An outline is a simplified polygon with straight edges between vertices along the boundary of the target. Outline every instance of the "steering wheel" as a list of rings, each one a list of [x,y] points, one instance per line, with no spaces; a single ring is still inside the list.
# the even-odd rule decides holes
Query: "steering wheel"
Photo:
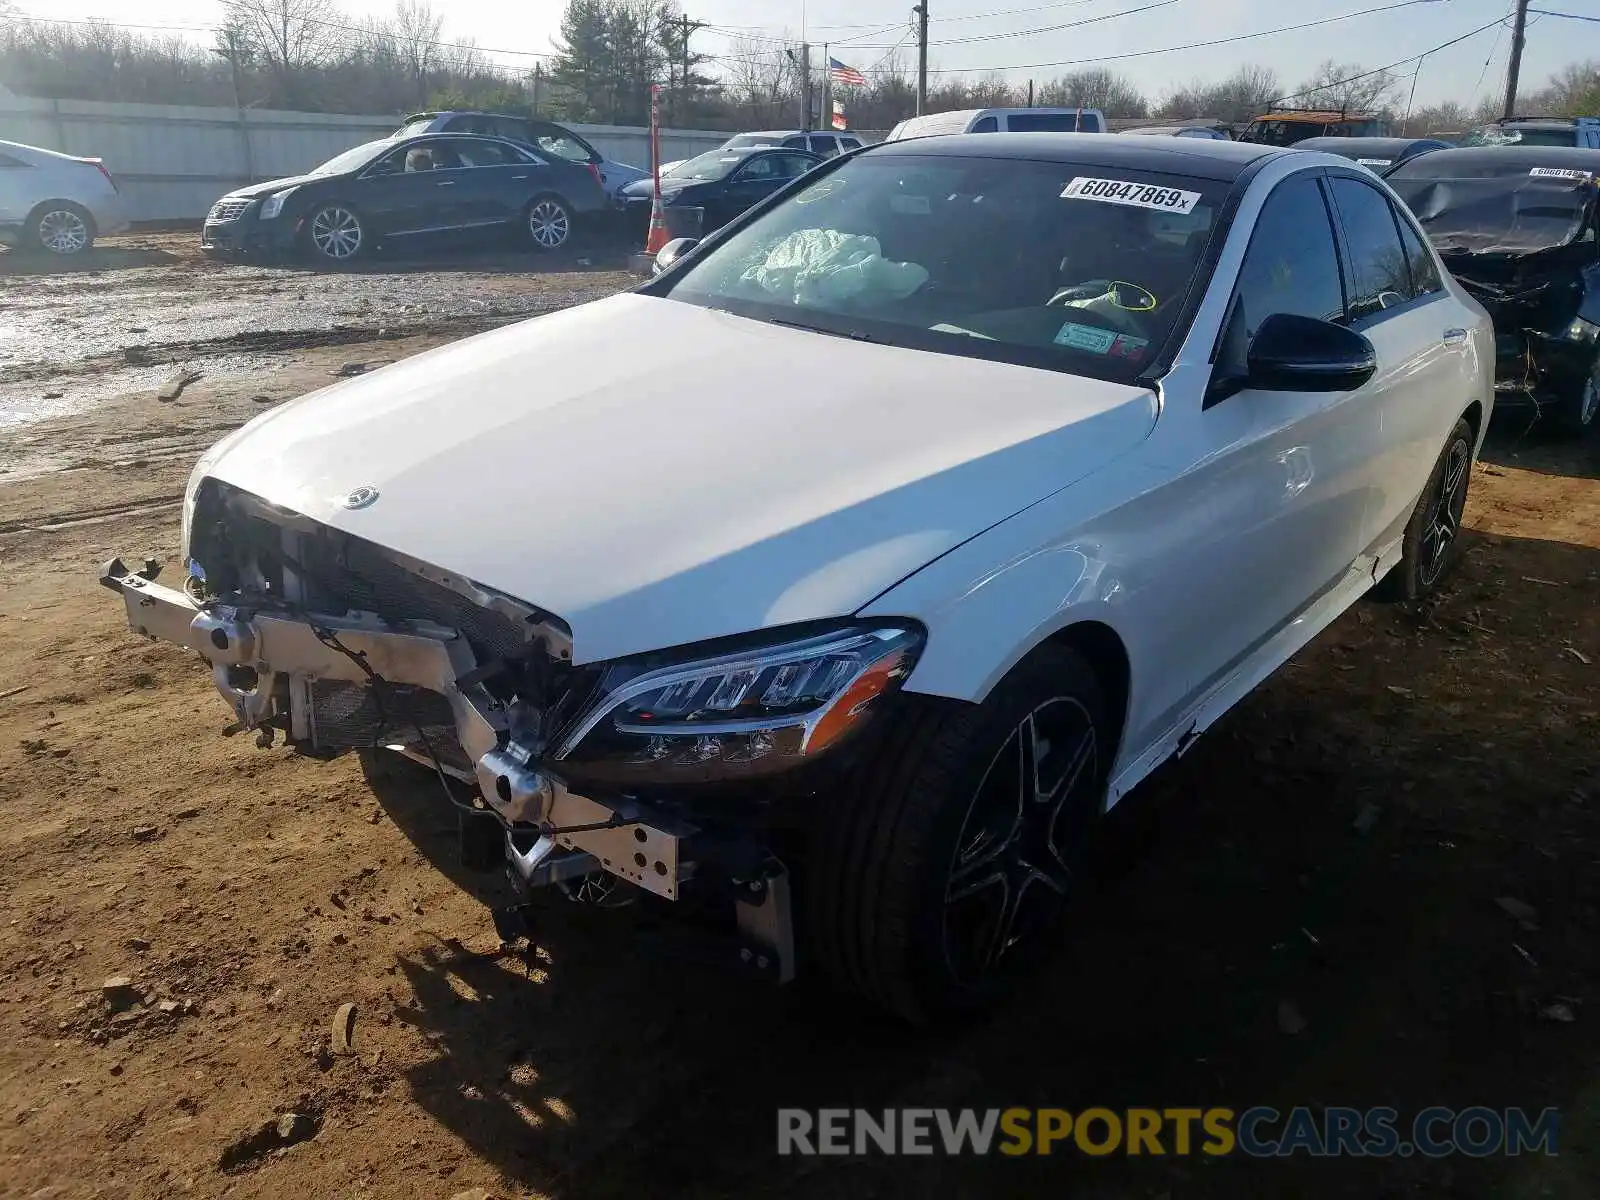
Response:
[[[1047,306],[1062,306],[1094,300],[1105,297],[1113,307],[1130,312],[1150,312],[1158,306],[1159,300],[1149,289],[1126,281],[1105,279],[1096,279],[1060,289],[1047,301]]]

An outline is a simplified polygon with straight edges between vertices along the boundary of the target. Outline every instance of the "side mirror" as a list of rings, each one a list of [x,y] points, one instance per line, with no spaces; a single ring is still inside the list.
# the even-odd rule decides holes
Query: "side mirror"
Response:
[[[672,266],[681,258],[700,244],[700,239],[689,237],[680,237],[667,242],[657,253],[653,267],[653,274],[659,274]]]
[[[1251,341],[1247,352],[1246,387],[1280,391],[1323,392],[1355,390],[1367,382],[1375,373],[1377,364],[1374,348],[1366,336],[1330,322],[1297,314],[1279,313],[1266,317]]]

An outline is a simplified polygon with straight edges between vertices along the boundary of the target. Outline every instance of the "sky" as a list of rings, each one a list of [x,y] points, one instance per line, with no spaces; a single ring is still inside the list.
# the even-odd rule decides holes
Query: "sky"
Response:
[[[998,69],[1015,82],[1044,81],[1075,68],[1068,60],[1110,67],[1128,75],[1151,98],[1194,78],[1218,78],[1247,61],[1276,68],[1288,88],[1297,87],[1326,58],[1374,69],[1417,54],[1508,14],[1509,0],[1422,0],[1399,9],[1228,44],[1118,59],[1113,56],[1262,31],[1392,4],[1393,0],[1066,0],[930,0],[930,70],[982,73]],[[908,0],[681,0],[686,15],[709,26],[693,35],[694,50],[714,56],[737,52],[741,36],[828,42],[833,56],[866,71],[891,52],[912,68],[916,64]],[[472,38],[506,67],[531,68],[539,51],[548,54],[558,33],[562,1],[447,0],[434,6],[446,14],[445,36]],[[1424,59],[1416,78],[1416,105],[1451,99],[1467,102],[1502,92],[1511,32],[1498,25]],[[20,13],[42,17],[137,22],[160,26],[213,26],[223,10],[218,0],[145,0],[135,7],[98,0],[16,0]],[[1566,62],[1600,53],[1600,25],[1536,14],[1530,18],[1522,72],[1523,94],[1541,86]],[[1600,18],[1600,0],[1533,0],[1533,5]],[[341,7],[351,16],[380,15],[392,10],[392,0],[342,0]],[[1407,93],[1414,63],[1406,63]]]

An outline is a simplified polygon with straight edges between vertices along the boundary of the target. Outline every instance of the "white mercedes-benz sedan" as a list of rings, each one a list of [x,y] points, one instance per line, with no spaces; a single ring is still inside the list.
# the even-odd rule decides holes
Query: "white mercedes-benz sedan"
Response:
[[[101,571],[136,630],[198,651],[241,727],[309,754],[398,751],[426,765],[442,804],[457,807],[468,857],[577,899],[691,905],[724,913],[728,960],[781,981],[813,967],[913,1020],[981,1006],[1052,947],[1088,826],[1372,588],[1413,599],[1433,588],[1451,562],[1476,451],[1491,415],[1494,343],[1487,315],[1445,272],[1410,214],[1372,173],[1336,156],[1224,142],[1070,135],[984,135],[884,144],[823,164],[702,243],[669,244],[658,275],[638,290],[463,340],[271,410],[217,445],[196,466],[183,508],[181,587],[113,561]],[[528,901],[495,915],[508,936],[528,917]]]

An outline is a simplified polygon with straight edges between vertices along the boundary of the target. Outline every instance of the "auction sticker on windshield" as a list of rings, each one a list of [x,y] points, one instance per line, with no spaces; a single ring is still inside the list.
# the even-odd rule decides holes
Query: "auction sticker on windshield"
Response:
[[[1066,322],[1053,339],[1056,344],[1097,354],[1105,354],[1110,351],[1118,335],[1113,331],[1074,322]]]
[[[1202,195],[1198,192],[1118,180],[1087,177],[1076,177],[1069,182],[1060,194],[1060,198],[1084,199],[1183,214],[1190,213]]]
[[[1530,176],[1537,177],[1577,180],[1588,180],[1591,176],[1591,172],[1578,169],[1573,169],[1542,167],[1535,167],[1530,170]]]

